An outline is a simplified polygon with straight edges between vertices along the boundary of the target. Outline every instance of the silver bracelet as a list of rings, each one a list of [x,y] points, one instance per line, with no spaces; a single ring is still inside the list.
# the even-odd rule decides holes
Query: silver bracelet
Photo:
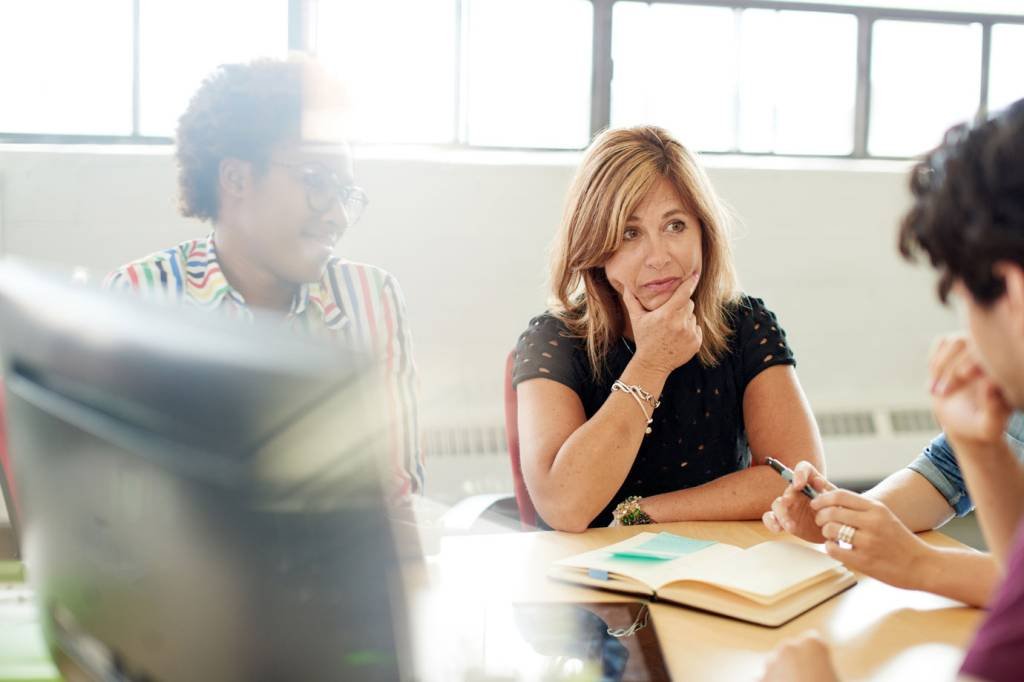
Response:
[[[651,425],[653,421],[653,410],[660,406],[660,401],[655,399],[651,394],[637,385],[632,385],[626,384],[620,380],[616,380],[612,386],[612,392],[618,391],[626,393],[633,397],[641,411],[646,421],[645,433],[649,435],[652,431]],[[649,415],[644,406],[645,401],[653,408]]]
[[[638,385],[628,385],[618,379],[613,385],[613,391],[617,385],[619,390],[628,392],[644,400],[651,406],[652,410],[660,406],[660,400],[656,400],[652,394],[648,392]]]

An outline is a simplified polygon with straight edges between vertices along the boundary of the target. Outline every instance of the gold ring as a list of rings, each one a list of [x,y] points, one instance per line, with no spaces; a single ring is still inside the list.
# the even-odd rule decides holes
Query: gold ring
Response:
[[[846,544],[853,548],[853,539],[856,529],[848,525],[844,524],[840,526],[837,537],[838,541]]]

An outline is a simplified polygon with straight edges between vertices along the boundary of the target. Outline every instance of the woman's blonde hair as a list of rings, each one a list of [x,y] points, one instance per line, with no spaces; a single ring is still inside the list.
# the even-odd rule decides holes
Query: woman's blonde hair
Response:
[[[716,366],[725,351],[732,331],[728,307],[737,297],[739,288],[731,253],[726,214],[696,156],[661,128],[648,126],[607,130],[596,137],[584,155],[568,196],[562,223],[552,251],[550,311],[566,324],[575,337],[586,338],[588,358],[596,379],[602,373],[609,348],[623,332],[625,312],[618,296],[605,275],[604,264],[621,245],[626,221],[659,179],[665,178],[675,186],[686,210],[700,220],[702,248],[701,277],[693,297],[696,319],[704,334],[699,359],[706,366]]]

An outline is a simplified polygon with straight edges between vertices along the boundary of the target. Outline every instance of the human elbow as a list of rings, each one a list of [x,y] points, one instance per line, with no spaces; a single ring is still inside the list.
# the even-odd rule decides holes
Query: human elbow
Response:
[[[537,500],[537,509],[543,519],[552,529],[565,532],[581,533],[587,530],[593,518],[587,516],[578,510],[556,505],[546,504],[541,500]]]
[[[573,533],[582,533],[589,529],[589,524],[586,519],[569,517],[564,519],[557,519],[553,521],[547,521],[546,516],[545,519],[552,528],[559,531]]]
[[[523,472],[525,484],[537,512],[547,525],[555,530],[576,533],[581,533],[587,530],[599,510],[588,512],[589,501],[580,491],[574,479],[557,475],[553,464],[543,468],[524,466]]]

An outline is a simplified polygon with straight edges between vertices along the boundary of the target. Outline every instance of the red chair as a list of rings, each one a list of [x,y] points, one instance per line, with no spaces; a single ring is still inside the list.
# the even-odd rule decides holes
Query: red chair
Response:
[[[525,530],[532,530],[537,528],[537,513],[524,480],[521,465],[519,445],[517,395],[512,383],[512,376],[515,351],[511,351],[507,356],[504,381],[504,400],[506,435],[513,480],[515,497],[521,522]]]
[[[20,506],[14,484],[12,465],[7,445],[7,435],[5,425],[5,397],[2,380],[0,382],[0,479],[0,493],[11,498],[5,500],[10,523],[14,528],[20,516]]]

